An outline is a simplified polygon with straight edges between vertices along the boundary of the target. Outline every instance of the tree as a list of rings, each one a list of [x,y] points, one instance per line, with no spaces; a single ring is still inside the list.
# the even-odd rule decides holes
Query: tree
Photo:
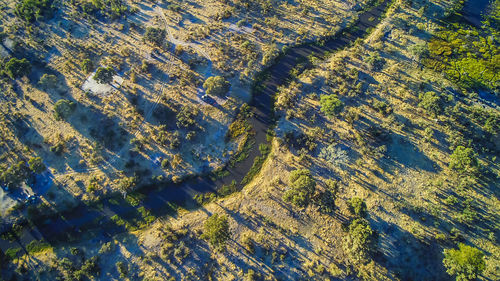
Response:
[[[435,116],[441,113],[442,111],[442,104],[441,97],[434,92],[428,92],[424,93],[421,93],[419,96],[420,101],[419,106],[423,108]]]
[[[229,223],[227,217],[223,215],[214,214],[207,219],[204,225],[204,231],[201,237],[204,239],[208,240],[211,245],[217,248],[221,248],[225,246],[225,244],[230,237]]]
[[[29,61],[25,58],[22,59],[12,58],[5,64],[5,69],[4,67],[5,72],[10,78],[15,79],[28,75],[31,71],[31,65]]]
[[[177,126],[180,128],[187,128],[192,127],[195,123],[195,118],[197,117],[198,113],[198,109],[194,108],[195,107],[183,106],[179,111],[176,116],[177,120]]]
[[[39,85],[45,89],[51,89],[56,87],[58,82],[57,76],[45,73],[40,79],[39,81]]]
[[[450,158],[449,168],[453,169],[462,174],[476,174],[479,169],[479,164],[475,153],[472,148],[467,148],[463,146],[457,146],[452,154]]]
[[[0,180],[4,183],[10,188],[14,188],[19,186],[28,176],[30,171],[25,162],[24,161],[20,161],[16,164],[11,166],[5,171],[0,174]]]
[[[203,87],[205,88],[206,94],[211,95],[224,96],[228,92],[230,88],[230,84],[224,77],[220,76],[214,76],[207,78],[208,79],[204,82]]]
[[[61,99],[55,103],[54,108],[55,112],[55,116],[57,120],[64,120],[71,116],[74,111],[76,107],[76,104],[72,101]]]
[[[46,167],[40,157],[33,157],[28,161],[29,167],[34,173],[39,174],[43,173],[46,169]]]
[[[305,207],[309,204],[311,197],[315,190],[316,184],[315,180],[313,179],[309,170],[303,169],[293,171],[290,175],[290,180],[291,184],[288,190],[284,193],[283,198],[285,201],[290,202],[295,205],[299,207]]]
[[[80,64],[81,69],[87,74],[91,72],[94,66],[93,65],[92,61],[89,59],[84,59]]]
[[[368,257],[374,248],[374,233],[368,222],[365,219],[359,218],[353,220],[350,224],[348,228],[348,235],[344,237],[344,242],[343,244],[344,250],[349,256],[351,260],[354,264],[365,263],[367,262]]]
[[[337,95],[333,94],[329,95],[322,95],[320,101],[321,111],[326,115],[329,117],[333,117],[341,112],[344,106],[343,102],[339,99]]]
[[[358,197],[354,197],[349,200],[348,201],[348,206],[351,213],[355,215],[360,217],[365,215],[367,210],[366,204],[365,204],[364,200]]]
[[[96,72],[93,78],[96,81],[101,84],[105,84],[109,83],[113,81],[113,77],[116,73],[116,71],[110,66],[108,67],[99,67]]]
[[[157,46],[161,46],[163,43],[165,38],[166,32],[165,30],[158,28],[151,27],[147,27],[146,30],[144,37],[144,40],[149,42],[152,43]]]
[[[484,253],[477,249],[473,247],[460,243],[459,245],[459,249],[446,249],[443,251],[444,255],[443,263],[445,267],[448,274],[455,276],[457,281],[462,281],[473,280],[484,271],[485,267],[486,267],[484,259]]]
[[[16,5],[15,12],[16,16],[27,22],[33,22],[41,18],[45,17],[49,17],[53,11],[52,0],[24,0]]]

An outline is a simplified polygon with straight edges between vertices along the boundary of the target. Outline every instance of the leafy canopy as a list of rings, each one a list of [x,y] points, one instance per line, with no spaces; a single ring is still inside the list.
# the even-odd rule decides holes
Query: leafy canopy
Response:
[[[311,197],[315,191],[316,183],[312,177],[310,171],[305,169],[298,170],[292,171],[289,178],[291,183],[289,189],[284,193],[283,198],[285,201],[290,202],[295,205],[299,207],[305,207],[309,204]]]
[[[224,215],[214,214],[208,218],[205,222],[204,227],[204,231],[201,237],[207,240],[213,247],[220,248],[224,247],[227,241],[230,237],[229,223],[227,217]]]
[[[55,116],[57,120],[64,120],[71,116],[74,111],[76,107],[75,103],[71,101],[63,99],[59,100],[59,102],[58,100],[54,106],[55,114]]]
[[[96,81],[101,84],[106,84],[112,82],[113,78],[113,77],[116,73],[116,72],[113,67],[109,66],[110,67],[99,67],[96,72],[93,78]]]
[[[472,148],[468,148],[463,146],[457,146],[452,154],[450,158],[449,168],[453,169],[462,174],[473,174],[477,173],[479,168],[479,164],[475,153]]]
[[[206,94],[210,95],[223,96],[228,92],[230,88],[230,84],[224,77],[220,76],[214,76],[207,78],[208,79],[204,82],[203,87],[205,88]]]
[[[38,20],[42,18],[47,18],[51,16],[53,12],[52,0],[24,0],[16,5],[15,12],[16,16],[25,21],[31,23]]]
[[[337,95],[333,94],[329,95],[322,95],[320,100],[321,110],[323,113],[329,117],[332,117],[339,114],[342,110],[344,106],[343,102],[339,99]]]
[[[21,59],[13,58],[6,63],[5,68],[5,72],[10,78],[15,79],[28,75],[31,71],[31,65],[29,61],[25,58]]]
[[[478,275],[482,273],[486,267],[484,259],[484,254],[480,250],[470,246],[460,243],[458,249],[446,249],[443,251],[444,255],[443,263],[445,267],[448,274],[455,276],[457,281],[463,281],[472,280],[476,279]]]

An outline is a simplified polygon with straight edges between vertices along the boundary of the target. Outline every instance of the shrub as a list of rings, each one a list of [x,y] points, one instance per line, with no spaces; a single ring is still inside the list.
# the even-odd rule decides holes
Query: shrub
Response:
[[[58,83],[58,81],[57,76],[49,74],[45,74],[40,78],[39,83],[39,85],[45,89],[51,89],[57,87]]]
[[[147,27],[146,30],[144,37],[144,40],[148,42],[152,43],[157,46],[161,46],[163,43],[165,38],[166,32],[165,30],[158,28],[151,27]]]
[[[33,172],[39,174],[45,171],[46,167],[40,157],[33,157],[28,161],[29,167]]]
[[[89,59],[84,59],[80,64],[80,66],[83,72],[87,74],[91,72],[94,67],[92,61]]]
[[[0,180],[4,183],[10,188],[14,188],[19,186],[24,180],[28,178],[30,170],[29,169],[24,161],[20,161],[16,164],[11,166],[0,174]]]
[[[58,101],[57,101],[54,106],[55,114],[55,118],[58,120],[64,120],[68,118],[68,117],[72,115],[76,107],[76,104],[72,101],[62,99]]]
[[[13,58],[11,58],[5,65],[4,71],[10,78],[15,79],[28,75],[31,71],[31,65],[29,61],[25,58],[21,59]]]
[[[224,77],[220,76],[214,76],[207,78],[203,85],[208,95],[224,96],[229,90],[230,88],[230,84]]]
[[[472,280],[476,279],[478,275],[482,273],[486,267],[484,259],[484,254],[480,250],[470,246],[461,243],[458,245],[459,249],[446,249],[443,251],[444,255],[443,263],[445,267],[448,274],[455,276],[457,281],[461,281]]]
[[[24,0],[16,5],[15,12],[16,16],[27,22],[33,22],[39,20],[40,18],[47,17],[51,16],[53,11],[52,0]]]
[[[419,107],[423,108],[435,116],[441,113],[442,111],[442,104],[441,97],[434,92],[425,92],[427,93],[423,93],[419,94],[420,104],[419,102]]]
[[[385,64],[385,59],[380,57],[380,55],[379,54],[374,52],[375,53],[370,54],[370,55],[366,60],[372,71],[380,71],[383,67]]]
[[[333,94],[329,95],[322,95],[320,99],[320,103],[321,109],[322,112],[329,117],[332,117],[339,114],[342,110],[344,106],[343,102],[339,99],[337,95]]]
[[[305,169],[296,170],[291,173],[289,178],[291,183],[291,185],[288,190],[284,193],[283,198],[285,201],[290,202],[295,205],[299,207],[306,207],[309,203],[311,197],[315,190],[316,183],[312,177],[310,171]]]
[[[475,153],[472,148],[467,148],[463,146],[457,146],[452,154],[450,158],[449,168],[454,170],[462,174],[476,174],[479,168],[479,164]]]
[[[345,236],[343,245],[345,251],[349,256],[351,260],[354,264],[366,263],[368,257],[374,249],[374,233],[369,224],[365,219],[358,218],[351,222],[348,228],[348,234],[349,235]]]
[[[360,217],[365,215],[367,210],[366,204],[365,204],[364,200],[358,197],[354,197],[349,200],[348,201],[348,206],[351,213],[355,215]]]
[[[198,109],[194,108],[195,107],[184,106],[179,111],[176,116],[177,120],[177,126],[180,128],[187,128],[192,127],[195,123],[195,119],[199,113]]]
[[[227,217],[223,215],[214,214],[207,219],[204,224],[204,231],[201,237],[208,240],[211,245],[217,248],[221,248],[224,247],[227,241],[230,237],[229,223]]]
[[[101,84],[105,84],[109,83],[113,81],[113,77],[116,73],[116,72],[113,67],[109,66],[110,67],[99,67],[96,72],[93,78],[96,81]]]

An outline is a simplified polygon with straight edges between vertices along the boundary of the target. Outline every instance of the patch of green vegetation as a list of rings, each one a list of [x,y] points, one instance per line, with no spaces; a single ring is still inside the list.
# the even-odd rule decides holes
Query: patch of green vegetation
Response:
[[[479,249],[460,243],[457,249],[446,249],[443,251],[444,255],[443,263],[446,268],[447,273],[455,277],[457,281],[461,281],[474,280],[485,270],[486,266],[484,258],[484,253],[479,250]]]
[[[201,236],[202,239],[206,239],[212,246],[218,249],[222,249],[225,245],[231,234],[229,228],[229,223],[227,218],[228,217],[224,215],[214,214],[205,221],[203,234]]]
[[[320,100],[321,110],[323,113],[329,117],[332,117],[338,115],[342,110],[344,106],[343,102],[339,99],[337,95],[333,94],[329,95],[322,95]]]
[[[28,75],[31,71],[31,63],[25,58],[20,59],[14,58],[12,58],[5,64],[4,69],[4,73],[8,75],[10,78],[15,79]]]
[[[208,78],[207,78],[203,85],[207,95],[221,96],[225,96],[229,90],[231,85],[230,84],[224,77],[220,76],[213,76]]]
[[[11,260],[14,260],[18,257],[19,253],[22,249],[20,248],[10,248],[5,251],[5,253],[6,257]]]
[[[58,120],[65,120],[72,115],[76,108],[76,103],[65,99],[62,99],[57,101],[54,105],[55,117]]]
[[[240,184],[244,185],[248,184],[260,171],[271,150],[271,148],[269,144],[260,144],[259,147],[260,153],[261,151],[261,156],[257,156],[255,159],[253,164],[249,171],[242,180]]]
[[[316,183],[309,170],[302,169],[300,170],[295,170],[291,172],[289,177],[290,185],[283,195],[283,200],[291,203],[299,207],[306,207],[310,202],[311,197],[314,193],[316,188]]]
[[[146,30],[144,37],[144,40],[153,44],[157,46],[162,46],[165,39],[166,31],[163,29],[152,27],[147,27]]]
[[[34,254],[35,253],[44,251],[52,248],[52,246],[46,242],[39,241],[37,240],[33,240],[25,247],[27,252],[30,254]]]
[[[52,4],[53,0],[23,0],[16,5],[15,11],[15,15],[26,22],[31,23],[39,20],[44,18],[48,18],[52,15],[55,8]]]
[[[109,66],[107,67],[100,67],[97,69],[95,74],[93,78],[96,81],[101,84],[107,84],[113,81],[113,76],[116,75],[116,72],[113,67]]]
[[[500,88],[500,67],[498,62],[500,59],[500,50],[498,47],[500,40],[498,30],[498,22],[494,16],[489,16],[486,23],[481,29],[468,25],[463,25],[456,23],[451,24],[447,27],[435,33],[433,37],[428,44],[428,56],[424,61],[425,65],[434,69],[445,73],[454,81],[466,88],[483,88],[498,92]],[[495,11],[492,13],[497,14],[500,8],[498,4],[493,6]]]

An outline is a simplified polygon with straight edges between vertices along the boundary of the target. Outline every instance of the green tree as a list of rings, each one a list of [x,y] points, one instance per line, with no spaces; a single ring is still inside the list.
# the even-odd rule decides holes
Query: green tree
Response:
[[[204,239],[208,240],[211,245],[217,248],[223,248],[230,237],[229,223],[227,217],[223,215],[214,214],[208,218],[204,224],[204,231],[201,237]]]
[[[61,99],[55,103],[54,108],[55,112],[55,116],[57,120],[64,120],[71,116],[74,111],[76,107],[76,104],[72,101]]]
[[[10,78],[15,79],[28,75],[31,71],[31,65],[29,61],[25,58],[22,59],[12,58],[5,64],[5,69],[4,67],[5,72]]]
[[[194,108],[195,107],[183,106],[179,111],[176,116],[177,120],[177,126],[180,128],[187,128],[191,127],[196,124],[195,119],[199,113],[198,109]]]
[[[291,184],[288,190],[284,192],[283,198],[285,201],[290,202],[295,205],[299,207],[306,207],[309,203],[314,192],[316,187],[316,182],[312,177],[310,171],[305,169],[299,169],[291,172],[289,179]]]
[[[485,267],[486,267],[484,259],[484,253],[477,249],[473,247],[460,243],[459,245],[459,249],[446,249],[443,251],[444,255],[443,263],[445,267],[448,274],[455,276],[457,281],[462,281],[473,280],[484,271]]]
[[[152,43],[157,46],[161,46],[163,43],[165,38],[166,32],[165,30],[158,28],[151,27],[147,27],[146,30],[144,37],[144,40],[148,42]]]
[[[320,101],[321,111],[326,115],[329,117],[332,117],[339,114],[342,110],[344,106],[343,102],[339,99],[337,95],[333,94],[329,95],[322,95]]]
[[[85,72],[87,74],[91,72],[94,67],[92,61],[89,59],[84,59],[80,64],[80,66],[83,72]]]
[[[344,237],[343,246],[345,251],[348,255],[351,261],[355,264],[363,263],[361,264],[367,263],[369,255],[373,252],[375,243],[374,238],[374,233],[368,222],[365,219],[359,218],[351,222],[348,228],[348,235]]]
[[[442,111],[442,102],[441,98],[437,93],[433,92],[428,92],[419,94],[419,97],[420,101],[419,106],[423,108],[435,116],[441,113]]]
[[[93,78],[96,81],[101,84],[105,84],[109,83],[113,81],[113,77],[116,73],[116,72],[113,67],[109,66],[110,67],[99,67],[96,72]]]
[[[47,17],[51,16],[53,11],[52,0],[24,0],[16,5],[15,12],[16,16],[27,22],[33,22],[40,19],[40,18]]]
[[[476,174],[479,169],[479,164],[475,153],[472,148],[467,148],[463,146],[457,146],[452,154],[450,158],[449,168],[453,169],[461,174]]]
[[[20,161],[16,164],[11,166],[0,174],[0,180],[10,188],[15,188],[19,186],[28,176],[30,172],[29,168],[27,167],[25,162],[24,161]]]
[[[367,208],[365,203],[364,200],[358,197],[354,197],[349,200],[348,201],[348,206],[351,213],[357,216],[363,216],[366,214]]]
[[[57,76],[45,73],[40,79],[39,81],[39,85],[45,89],[51,89],[56,87],[58,82]]]
[[[29,158],[28,165],[29,163],[29,168],[35,173],[40,174],[46,170],[46,167],[40,157],[34,157],[30,159]]]
[[[207,94],[210,95],[224,96],[228,92],[230,88],[230,84],[224,77],[220,76],[213,76],[208,78],[207,79],[203,85]]]

